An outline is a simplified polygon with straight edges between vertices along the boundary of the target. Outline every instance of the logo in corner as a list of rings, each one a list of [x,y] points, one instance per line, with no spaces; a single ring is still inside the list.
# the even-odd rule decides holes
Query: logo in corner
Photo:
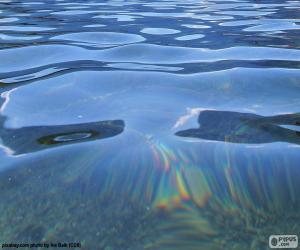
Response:
[[[285,248],[297,248],[298,246],[298,236],[296,235],[271,235],[269,238],[269,247],[272,248],[278,248],[276,249]]]

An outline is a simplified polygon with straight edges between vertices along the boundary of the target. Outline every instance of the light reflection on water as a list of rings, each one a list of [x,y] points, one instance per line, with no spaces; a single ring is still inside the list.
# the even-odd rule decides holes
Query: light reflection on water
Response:
[[[300,2],[296,1],[174,1],[108,1],[104,3],[95,1],[69,1],[43,2],[0,1],[0,85],[1,91],[0,144],[0,196],[3,201],[0,205],[0,229],[2,242],[81,242],[84,249],[122,250],[127,249],[267,249],[269,234],[297,234],[299,230],[299,159],[299,133],[300,81],[299,64],[299,12]]]

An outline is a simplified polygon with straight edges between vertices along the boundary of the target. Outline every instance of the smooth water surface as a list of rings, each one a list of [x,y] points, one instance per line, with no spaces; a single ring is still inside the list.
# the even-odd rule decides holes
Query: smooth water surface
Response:
[[[268,0],[163,0],[149,1],[145,0],[81,1],[74,0],[34,1],[0,0],[0,221],[0,243],[38,243],[79,242],[82,249],[119,250],[227,250],[249,250],[268,249],[269,235],[300,233],[300,20],[300,1]]]

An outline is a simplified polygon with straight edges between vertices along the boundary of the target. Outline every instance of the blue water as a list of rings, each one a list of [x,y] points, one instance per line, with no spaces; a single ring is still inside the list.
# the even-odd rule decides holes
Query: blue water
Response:
[[[22,1],[0,0],[0,221],[0,243],[80,243],[82,249],[119,250],[206,250],[231,249],[246,250],[269,249],[269,236],[280,234],[298,235],[300,231],[300,70],[300,1],[250,0],[200,0],[148,1],[144,0],[84,1],[57,0],[53,1]]]

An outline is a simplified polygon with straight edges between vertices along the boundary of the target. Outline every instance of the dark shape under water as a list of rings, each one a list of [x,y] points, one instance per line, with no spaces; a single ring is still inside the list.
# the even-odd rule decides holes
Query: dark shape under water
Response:
[[[300,113],[281,115],[266,117],[254,114],[225,111],[217,111],[207,110],[201,112],[198,119],[199,128],[190,129],[179,131],[175,134],[178,136],[199,138],[207,140],[222,141],[237,143],[251,143],[255,144],[277,142],[284,142],[300,144],[300,132],[279,126],[282,125],[289,125],[300,126]]]
[[[124,131],[125,124],[123,120],[111,120],[107,121],[103,121],[87,123],[66,125],[48,126],[36,126],[13,129],[0,129],[0,138],[4,146],[10,149],[13,153],[15,155],[38,151],[45,149],[62,145],[71,144],[95,140],[116,136]]]

